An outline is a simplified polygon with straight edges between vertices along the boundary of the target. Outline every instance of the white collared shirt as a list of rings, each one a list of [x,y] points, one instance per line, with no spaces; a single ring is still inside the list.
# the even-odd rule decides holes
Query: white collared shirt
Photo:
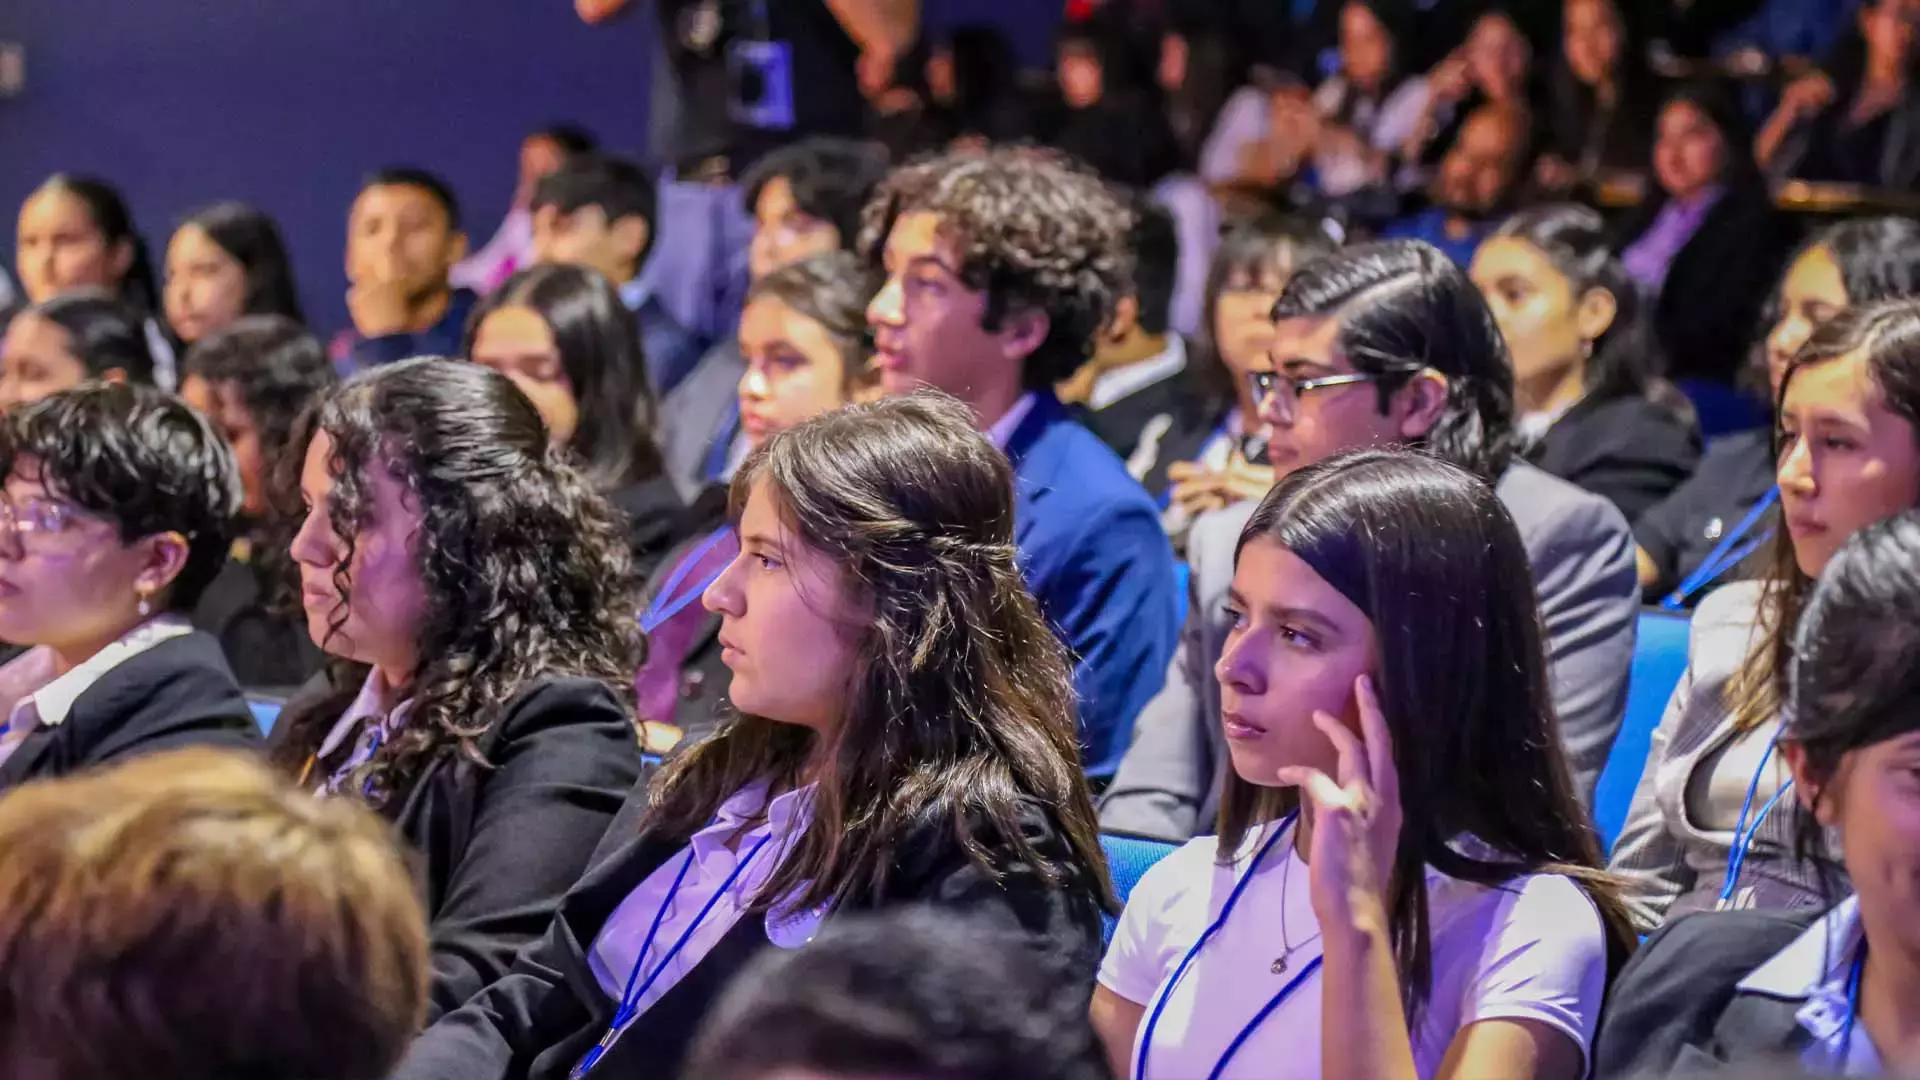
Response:
[[[411,698],[402,701],[388,711],[383,704],[391,689],[377,668],[370,672],[359,693],[323,740],[315,755],[317,761],[328,759],[351,737],[355,738],[354,748],[345,761],[316,787],[315,795],[338,793],[341,785],[351,774],[369,761],[385,739],[402,726],[413,705]]]
[[[1164,349],[1155,356],[1102,373],[1095,380],[1088,397],[1087,406],[1097,412],[1139,391],[1180,373],[1187,366],[1186,342],[1177,334],[1168,334]]]
[[[1149,1075],[1170,1078],[1207,1077],[1235,1038],[1268,1000],[1321,955],[1320,929],[1312,907],[1310,868],[1283,838],[1260,864],[1225,924],[1195,956],[1176,985],[1171,977],[1209,925],[1214,922],[1276,823],[1252,831],[1232,864],[1217,860],[1217,837],[1193,839],[1152,867],[1132,891],[1099,970],[1099,985],[1159,1016],[1147,1051]],[[1457,1033],[1478,1021],[1526,1019],[1560,1032],[1586,1055],[1595,1032],[1607,978],[1607,949],[1601,917],[1588,895],[1566,876],[1543,874],[1521,877],[1497,888],[1456,880],[1428,866],[1426,880],[1431,939],[1432,991],[1411,1038],[1418,1076],[1436,1076]],[[1321,986],[1315,974],[1254,1029],[1222,1075],[1228,1080],[1316,1080],[1321,1074]],[[1142,1022],[1132,1052],[1137,1060],[1150,1028]],[[1485,846],[1463,839],[1454,846],[1477,854]]]
[[[1007,449],[1013,435],[1035,406],[1038,396],[1031,391],[1022,395],[1008,410],[1003,416],[988,428],[986,434],[991,442],[1003,451]]]
[[[599,985],[612,1001],[619,1003],[640,959],[645,960],[637,989],[685,935],[688,940],[636,1002],[635,1017],[645,1012],[687,975],[732,930],[811,822],[812,784],[784,793],[767,802],[767,786],[760,782],[737,793],[721,805],[713,822],[694,835],[687,847],[654,870],[613,912],[589,951],[589,965]],[[777,903],[765,917],[766,936],[778,947],[797,948],[812,938],[823,912],[794,912]],[[768,841],[723,896],[715,895],[763,840]],[[664,912],[645,958],[638,956],[664,907]],[[693,860],[677,890],[672,886],[689,859]],[[693,922],[711,900],[714,904],[696,927]]]
[[[115,667],[165,641],[190,633],[193,627],[182,616],[162,615],[140,624],[64,674],[54,676],[54,652],[47,646],[36,647],[0,668],[0,701],[9,701],[5,734],[0,737],[0,763],[11,757],[20,744],[37,729],[57,727],[66,721],[77,698]]]
[[[1738,984],[1739,991],[1804,1003],[1795,1016],[1799,1024],[1813,1039],[1803,1054],[1803,1063],[1821,1072],[1842,1075],[1880,1075],[1883,1063],[1866,1028],[1855,1019],[1848,991],[1853,965],[1863,940],[1858,897],[1849,897]],[[1845,1062],[1839,1060],[1844,1048]]]

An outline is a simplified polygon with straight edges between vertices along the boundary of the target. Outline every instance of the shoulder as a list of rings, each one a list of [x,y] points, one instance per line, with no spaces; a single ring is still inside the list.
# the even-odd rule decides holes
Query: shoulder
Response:
[[[1241,534],[1258,508],[1258,502],[1246,501],[1203,514],[1193,524],[1189,532],[1188,547],[1189,558],[1197,570],[1204,564],[1219,564],[1229,569]]]
[[[616,692],[603,681],[586,677],[551,674],[541,677],[515,695],[507,704],[495,729],[503,739],[521,738],[556,729],[586,727],[611,727],[631,734],[631,724]]]
[[[1643,1008],[1670,1005],[1675,1015],[1730,999],[1738,983],[1804,933],[1823,913],[1815,909],[1802,912],[1745,911],[1707,912],[1680,917],[1664,926],[1642,945],[1620,975],[1613,994],[1616,1005]]]
[[[1691,621],[1689,639],[1692,652],[1710,654],[1728,652],[1735,654],[1734,664],[1747,652],[1758,622],[1760,605],[1765,589],[1765,581],[1745,580],[1730,583],[1710,593],[1696,608]]]
[[[1507,509],[1536,563],[1554,547],[1572,538],[1590,545],[1603,538],[1625,539],[1629,534],[1628,522],[1610,500],[1579,487],[1529,463],[1515,459],[1496,484],[1496,494]]]
[[[1625,393],[1602,400],[1583,403],[1554,427],[1564,436],[1577,436],[1578,441],[1608,456],[1624,455],[1642,459],[1684,456],[1691,460],[1699,454],[1699,438],[1696,426],[1687,418],[1639,393]]]
[[[195,630],[155,644],[104,673],[80,696],[89,706],[176,713],[186,710],[247,713],[245,699],[216,638],[203,631]]]
[[[1232,866],[1220,862],[1218,837],[1202,836],[1187,841],[1149,868],[1139,879],[1127,898],[1126,917],[1172,922],[1178,921],[1192,901],[1198,897],[1203,904],[1215,876],[1232,874]]]

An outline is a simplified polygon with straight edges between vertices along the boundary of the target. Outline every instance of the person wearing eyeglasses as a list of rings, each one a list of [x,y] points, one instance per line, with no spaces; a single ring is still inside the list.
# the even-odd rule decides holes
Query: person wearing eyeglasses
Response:
[[[1479,292],[1452,259],[1423,241],[1399,240],[1353,247],[1299,268],[1276,304],[1271,370],[1247,375],[1272,466],[1279,478],[1340,452],[1368,446],[1407,445],[1419,447],[1490,482],[1518,525],[1528,553],[1548,640],[1555,711],[1579,798],[1589,801],[1622,717],[1639,599],[1632,540],[1625,518],[1608,502],[1524,462],[1516,455],[1514,375],[1500,331]],[[1207,830],[1215,819],[1227,757],[1214,670],[1232,621],[1224,611],[1238,537],[1257,503],[1249,500],[1204,516],[1193,526],[1187,549],[1192,573],[1188,621],[1163,687],[1137,721],[1135,737],[1102,804],[1102,828],[1181,842]]]
[[[259,731],[216,637],[193,629],[186,616],[226,561],[242,496],[233,453],[204,417],[153,388],[94,382],[7,411],[0,419],[0,638],[29,648],[0,668],[0,790],[145,753],[191,745],[258,747]]]

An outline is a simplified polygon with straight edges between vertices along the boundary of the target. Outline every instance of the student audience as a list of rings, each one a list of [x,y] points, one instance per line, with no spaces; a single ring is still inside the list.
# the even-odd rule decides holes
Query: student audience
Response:
[[[538,183],[531,198],[533,254],[540,263],[570,263],[598,271],[619,289],[619,299],[638,321],[646,374],[656,396],[667,392],[685,378],[705,350],[705,341],[681,326],[639,271],[656,240],[657,202],[654,182],[639,166],[624,160],[596,155],[578,155]]]
[[[1645,171],[1653,145],[1650,119],[1656,111],[1652,78],[1645,65],[1645,43],[1632,34],[1625,7],[1619,0],[1564,0],[1561,6],[1561,50],[1549,76],[1545,131],[1546,149],[1535,165],[1535,181],[1547,192],[1562,193]]]
[[[1381,230],[1381,237],[1421,239],[1442,250],[1463,267],[1469,265],[1483,238],[1499,225],[1501,216],[1510,211],[1530,153],[1528,115],[1521,106],[1487,103],[1468,113],[1441,159],[1429,188],[1430,208],[1390,223]]]
[[[633,319],[607,277],[583,267],[547,264],[517,273],[473,311],[461,352],[472,361],[507,376],[539,411],[550,445],[566,450],[587,480],[627,515],[635,572],[644,577],[680,536],[683,502],[664,472],[657,440],[658,414]]]
[[[756,280],[801,259],[837,250],[851,250],[858,240],[862,208],[887,168],[884,160],[869,148],[845,140],[820,137],[797,141],[764,157],[749,174],[746,190],[755,228],[747,256],[751,278]],[[735,333],[713,346],[683,383],[663,398],[663,444],[669,473],[684,497],[692,501],[705,486],[724,485],[746,453],[736,390],[746,370]]]
[[[395,1080],[545,1080],[570,1075],[676,1075],[699,1025],[756,954],[798,947],[839,916],[924,903],[1005,928],[1075,977],[1065,993],[1082,1003],[1099,948],[1101,909],[1114,906],[1075,743],[1073,690],[1066,656],[1022,585],[1014,541],[1013,472],[962,404],[919,395],[830,413],[770,438],[735,475],[729,500],[743,549],[703,596],[720,617],[737,719],[674,759],[609,830],[607,849],[565,900],[545,940],[522,955],[511,972],[417,1041]]]
[[[1616,246],[1629,277],[1658,298],[1652,311],[1656,333],[1675,377],[1729,381],[1741,364],[1758,325],[1765,296],[1791,243],[1749,149],[1751,139],[1729,95],[1713,84],[1695,84],[1678,89],[1659,111],[1652,157],[1657,190],[1616,228]]]
[[[1857,530],[1920,503],[1920,302],[1904,300],[1845,311],[1817,329],[1781,375],[1779,485],[1784,528],[1776,532],[1763,578],[1717,589],[1692,617],[1688,663],[1653,740],[1628,818],[1613,849],[1611,869],[1626,881],[1625,895],[1642,927],[1652,928],[1676,916],[1717,907],[1795,909],[1822,906],[1826,898],[1805,864],[1791,856],[1801,807],[1778,797],[1789,780],[1788,764],[1775,751],[1795,637],[1809,591],[1840,545]]]
[[[537,258],[535,198],[540,184],[584,155],[593,154],[598,144],[592,133],[572,124],[557,124],[528,134],[520,143],[516,184],[508,212],[489,241],[455,265],[449,275],[452,283],[483,295],[490,293],[515,272],[533,265]]]
[[[1185,338],[1170,327],[1170,309],[1177,278],[1180,244],[1172,214],[1148,199],[1135,197],[1130,206],[1133,219],[1128,235],[1129,271],[1110,318],[1097,335],[1092,357],[1055,390],[1062,402],[1084,407],[1086,424],[1124,458],[1131,454],[1149,421],[1167,408],[1186,374],[1188,350]]]
[[[1920,84],[1914,76],[1920,53],[1915,47],[1916,24],[1911,0],[1867,0],[1857,7],[1857,31],[1842,45],[1826,71],[1811,71],[1789,85],[1756,139],[1756,157],[1769,174],[1909,190],[1920,177]]]
[[[311,791],[365,800],[393,823],[417,856],[433,940],[432,1017],[447,1012],[505,973],[515,953],[540,935],[639,775],[640,759],[626,693],[639,654],[623,520],[552,447],[538,412],[510,380],[476,364],[426,358],[367,371],[326,394],[302,417],[288,450],[299,455],[298,489],[307,514],[292,543],[310,634],[337,662],[286,705],[271,735],[272,757]]]
[[[319,341],[291,319],[272,315],[247,315],[197,340],[185,353],[180,397],[207,417],[232,448],[243,492],[235,538],[227,561],[207,587],[192,615],[195,626],[217,637],[242,687],[281,697],[321,671],[326,657],[310,636],[301,606],[299,573],[288,551],[299,518],[292,508],[275,504],[274,481],[296,457],[289,450],[298,416],[339,380]]]
[[[11,320],[0,343],[0,409],[23,405],[92,380],[150,385],[154,381],[155,361],[138,315],[104,291],[88,288],[56,295],[20,311]]]
[[[153,379],[164,389],[171,389],[176,381],[174,344],[153,316],[160,312],[159,290],[146,244],[136,230],[124,196],[107,181],[87,176],[57,174],[47,179],[22,205],[16,233],[16,265],[27,302],[39,305],[69,291],[98,288],[118,298],[138,320],[153,359]]]
[[[1548,641],[1554,709],[1579,798],[1589,799],[1621,723],[1638,606],[1628,525],[1612,505],[1526,463],[1514,454],[1514,377],[1494,318],[1464,272],[1437,250],[1413,240],[1355,247],[1299,268],[1274,308],[1273,370],[1249,377],[1258,418],[1269,428],[1268,455],[1276,474],[1282,477],[1342,450],[1385,444],[1413,444],[1488,481],[1520,526]],[[1134,740],[1102,805],[1102,824],[1109,829],[1181,842],[1204,831],[1217,811],[1230,745],[1218,722],[1223,700],[1214,672],[1235,622],[1226,612],[1236,541],[1257,504],[1244,501],[1198,520],[1187,545],[1192,574],[1186,626],[1162,690],[1141,714]]]
[[[1649,601],[1687,610],[1763,550],[1766,538],[1777,528],[1773,429],[1767,427],[1723,435],[1710,442],[1693,476],[1634,522],[1640,577]],[[1766,339],[1755,351],[1755,367],[1763,367],[1769,400],[1774,399],[1789,362],[1816,328],[1847,308],[1920,294],[1920,225],[1906,218],[1881,217],[1844,221],[1821,230],[1789,262],[1772,303],[1774,314]]]
[[[1501,112],[1519,117],[1525,126],[1532,127],[1539,111],[1534,101],[1531,46],[1512,14],[1497,7],[1476,17],[1462,44],[1431,70],[1427,77],[1428,92],[1419,124],[1399,153],[1404,163],[1419,168],[1444,149],[1457,143],[1468,118],[1488,105],[1497,106]],[[1517,140],[1522,146],[1533,142],[1530,133]]]
[[[850,252],[834,251],[789,264],[757,280],[749,291],[738,340],[748,365],[739,385],[739,408],[749,451],[803,421],[873,395],[878,384],[869,359],[865,312],[877,284],[865,264]],[[703,738],[726,716],[726,673],[719,637],[721,619],[696,604],[708,584],[739,554],[738,536],[724,518],[725,488],[709,487],[689,510],[688,519],[700,535],[685,541],[669,555],[646,589],[647,609],[641,624],[648,636],[647,655],[634,683],[650,746],[669,747],[683,737]]]
[[[755,960],[713,1010],[694,1045],[684,1076],[704,1080],[870,1080],[1108,1080],[1078,987],[1069,986],[1071,976],[1001,928],[927,911],[843,918],[826,927],[801,950],[774,950]]]
[[[1549,205],[1522,211],[1508,219],[1472,260],[1472,274],[1501,331],[1513,364],[1520,442],[1525,459],[1550,473],[1610,500],[1630,522],[1683,483],[1698,461],[1701,443],[1686,400],[1662,377],[1664,364],[1642,314],[1640,292],[1608,249],[1604,220],[1597,212],[1576,205]]]
[[[982,154],[954,153],[895,171],[867,207],[863,243],[870,261],[885,271],[885,283],[868,309],[880,384],[890,394],[931,386],[956,396],[972,408],[979,427],[1013,460],[1016,479],[1016,534],[1028,586],[1076,661],[1075,681],[1088,775],[1102,782],[1117,768],[1136,715],[1154,694],[1174,648],[1178,614],[1171,550],[1153,504],[1118,458],[1059,403],[1052,389],[1088,360],[1097,331],[1109,318],[1125,267],[1126,211],[1097,178],[1046,152],[1003,148]]]
[[[1132,58],[1130,44],[1110,19],[1098,19],[1063,27],[1055,44],[1056,99],[1045,123],[1048,144],[1084,162],[1113,183],[1143,190],[1154,185],[1178,165],[1178,150],[1158,88]]]
[[[277,224],[266,214],[242,203],[225,202],[197,211],[183,221],[167,244],[163,306],[170,330],[187,347],[245,315],[271,315],[305,323],[288,255]]]
[[[364,183],[349,212],[345,264],[350,287],[346,298],[353,326],[334,340],[332,354],[336,364],[348,373],[416,356],[453,354],[477,296],[470,290],[452,286],[449,271],[467,252],[467,240],[461,229],[460,206],[447,182],[424,170],[397,166],[374,173]]]
[[[249,757],[185,749],[80,777],[33,785],[0,799],[0,949],[9,959],[0,981],[0,1073],[17,1080],[235,1080],[367,1080],[391,1069],[424,1016],[428,973],[427,931],[410,874],[381,821],[349,802],[316,802]]]
[[[0,668],[0,791],[135,755],[187,745],[257,746],[260,733],[216,639],[193,628],[187,617],[225,560],[242,494],[232,453],[208,421],[181,403],[147,387],[91,383],[0,413],[0,639],[29,648]]]
[[[1566,1077],[1583,1075],[1609,974],[1634,946],[1626,912],[1600,868],[1600,850],[1559,748],[1544,647],[1519,530],[1489,485],[1463,469],[1402,450],[1368,450],[1335,456],[1288,474],[1247,521],[1237,544],[1227,646],[1216,667],[1230,758],[1216,836],[1194,839],[1147,871],[1132,893],[1102,965],[1092,1013],[1115,1074],[1134,1077]]]
[[[1790,769],[1796,828],[1783,839],[1817,885],[1817,905],[1800,910],[1705,913],[1675,920],[1648,941],[1617,982],[1596,1049],[1597,1078],[1746,1077],[1767,1060],[1798,1061],[1819,1075],[1906,1075],[1920,1063],[1911,1035],[1916,1002],[1910,974],[1919,963],[1912,932],[1920,915],[1910,883],[1915,821],[1914,757],[1920,746],[1913,703],[1920,664],[1911,622],[1920,602],[1920,518],[1910,512],[1859,530],[1827,563],[1799,621],[1783,727],[1767,736]]]

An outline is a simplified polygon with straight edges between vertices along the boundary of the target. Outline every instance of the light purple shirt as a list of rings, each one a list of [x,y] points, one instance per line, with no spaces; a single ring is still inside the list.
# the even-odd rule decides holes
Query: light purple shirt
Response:
[[[1670,199],[1661,209],[1648,229],[1624,249],[1621,256],[1623,265],[1630,277],[1651,293],[1659,292],[1673,260],[1692,238],[1724,191],[1715,185],[1688,202]]]

